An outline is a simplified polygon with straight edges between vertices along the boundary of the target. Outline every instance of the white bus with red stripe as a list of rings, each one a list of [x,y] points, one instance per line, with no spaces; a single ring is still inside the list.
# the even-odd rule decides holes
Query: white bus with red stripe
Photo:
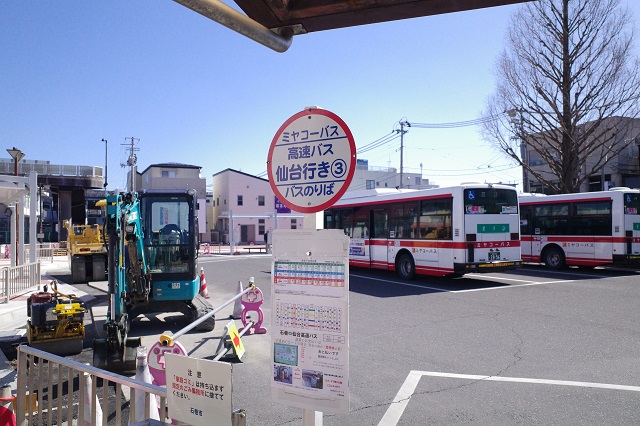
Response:
[[[559,269],[568,266],[591,267],[610,265],[638,267],[640,263],[640,191],[636,189],[622,188],[613,188],[608,191],[555,195],[520,195],[522,259],[526,262],[544,263],[550,269]]]
[[[335,204],[325,211],[325,229],[343,229],[350,238],[349,260],[351,266],[397,271],[402,278],[411,279],[417,274],[436,276],[459,275],[470,272],[489,272],[514,268],[521,265],[519,229],[518,199],[516,190],[512,186],[475,183],[443,188],[420,190],[372,190],[348,192]]]

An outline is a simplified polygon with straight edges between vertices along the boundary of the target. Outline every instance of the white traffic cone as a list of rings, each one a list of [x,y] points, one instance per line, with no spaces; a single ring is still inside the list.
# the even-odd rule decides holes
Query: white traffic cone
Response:
[[[84,373],[85,387],[85,398],[84,417],[84,421],[83,425],[90,426],[102,424],[103,414],[97,393],[93,401],[91,397],[92,389],[92,382],[91,375],[87,373]],[[96,414],[95,421],[93,421],[92,416],[92,405],[95,404],[96,410]]]
[[[137,349],[137,358],[135,379],[147,383],[152,384],[153,380],[148,366],[147,351],[146,346],[139,346]],[[136,389],[135,398],[135,422],[141,422],[147,419],[145,412],[146,408],[145,403],[145,392]],[[160,421],[159,412],[156,396],[152,394],[149,399],[149,419]]]
[[[233,312],[231,316],[232,319],[240,319],[242,315],[243,307],[241,301],[241,297],[240,297],[235,300]],[[242,292],[243,290],[243,286],[241,281],[238,281],[238,291],[237,289],[236,295]]]
[[[199,292],[201,296],[207,299],[209,298],[209,296],[205,277],[203,268],[201,268],[200,284],[200,288]]]

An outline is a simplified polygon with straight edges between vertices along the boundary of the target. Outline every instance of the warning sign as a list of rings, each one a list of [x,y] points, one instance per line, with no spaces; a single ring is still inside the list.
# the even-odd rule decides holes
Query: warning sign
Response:
[[[228,363],[193,358],[185,356],[165,353],[167,385],[167,398],[169,415],[172,419],[196,426],[207,426],[212,424],[212,419],[216,419],[214,424],[232,426],[232,364]]]

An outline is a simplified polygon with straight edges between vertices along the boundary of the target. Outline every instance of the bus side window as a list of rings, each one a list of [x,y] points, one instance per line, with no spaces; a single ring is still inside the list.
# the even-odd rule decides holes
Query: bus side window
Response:
[[[531,235],[532,225],[532,208],[529,206],[521,206],[520,229],[521,235]]]
[[[389,238],[407,238],[403,231],[404,219],[404,210],[402,204],[395,204],[391,206],[391,210],[389,230]]]
[[[388,238],[388,229],[387,210],[373,210],[373,217],[372,238]]]
[[[420,238],[427,239],[450,240],[452,237],[452,199],[443,199],[439,200],[422,200],[419,221],[419,225],[421,229]]]

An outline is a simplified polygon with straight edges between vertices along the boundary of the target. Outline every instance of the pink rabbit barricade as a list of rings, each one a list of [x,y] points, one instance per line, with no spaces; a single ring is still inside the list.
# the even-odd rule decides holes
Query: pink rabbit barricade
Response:
[[[179,331],[172,335],[168,332],[162,335],[159,340],[152,345],[147,356],[147,360],[149,371],[153,379],[152,384],[159,386],[167,386],[165,356],[168,353],[178,355],[187,356],[187,352],[183,345],[175,340],[195,327],[192,323]],[[240,300],[243,307],[242,309],[241,318],[244,328],[248,327],[247,334],[264,334],[268,331],[262,324],[264,320],[264,314],[261,307],[264,302],[264,296],[262,291],[253,284],[253,278],[251,278],[249,286],[245,289],[240,286],[241,291],[231,299],[206,315],[212,315],[216,313],[224,307],[236,300]],[[257,315],[257,320],[253,321],[249,314],[253,315]]]
[[[241,319],[245,328],[250,322],[254,322],[253,326],[249,330],[251,334],[265,334],[268,330],[262,326],[264,319],[264,315],[261,306],[264,301],[264,297],[262,291],[254,285],[251,279],[250,284],[249,291],[243,294],[240,300],[243,307],[241,315]],[[252,312],[256,313],[258,317],[256,321],[251,321],[248,314]]]

